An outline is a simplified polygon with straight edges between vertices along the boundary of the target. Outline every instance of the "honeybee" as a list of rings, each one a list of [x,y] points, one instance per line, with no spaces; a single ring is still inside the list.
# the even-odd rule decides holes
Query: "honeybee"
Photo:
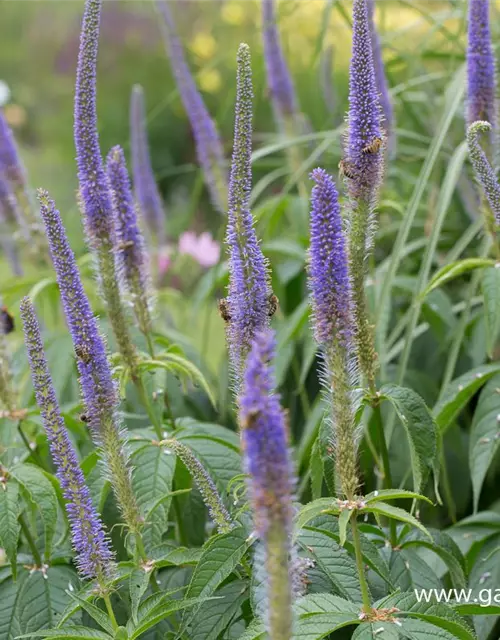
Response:
[[[241,428],[244,429],[250,429],[254,427],[259,416],[260,412],[257,410],[251,410],[246,417],[242,420],[241,424]]]
[[[224,322],[228,323],[231,321],[231,317],[228,304],[227,299],[223,298],[218,301],[218,309],[221,316],[224,321]]]
[[[90,362],[91,358],[90,354],[86,346],[84,345],[76,345],[75,348],[75,353],[78,358],[84,363],[87,364]]]
[[[354,179],[356,176],[354,168],[352,164],[347,161],[342,159],[339,163],[338,168],[339,166],[340,175],[346,176],[346,177],[350,179]]]
[[[268,305],[268,316],[271,317],[275,314],[277,310],[279,305],[279,301],[277,297],[274,293],[269,294]]]
[[[134,246],[134,241],[132,240],[128,240],[128,241],[118,244],[116,248],[117,250],[121,251]]]
[[[6,335],[14,331],[15,327],[14,319],[13,317],[5,306],[0,307],[0,332]]]
[[[90,420],[89,419],[86,413],[81,413],[83,414],[80,414],[79,418],[82,422],[86,423]]]
[[[373,140],[362,149],[362,153],[366,155],[367,154],[374,154],[378,152],[381,148],[383,143],[382,139],[379,137],[375,137]]]

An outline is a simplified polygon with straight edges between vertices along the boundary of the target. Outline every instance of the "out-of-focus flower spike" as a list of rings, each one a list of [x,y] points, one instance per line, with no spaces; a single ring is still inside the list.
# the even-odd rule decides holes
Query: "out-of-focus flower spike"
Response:
[[[132,377],[136,377],[137,353],[131,339],[126,316],[121,299],[116,273],[113,249],[115,242],[114,216],[109,183],[104,167],[100,150],[97,126],[96,97],[96,77],[99,33],[102,0],[86,0],[80,38],[75,95],[74,132],[80,190],[80,200],[83,210],[87,237],[97,257],[98,273],[102,295],[106,303],[110,320],[120,353],[131,371]]]
[[[118,273],[125,289],[130,296],[138,325],[143,334],[148,337],[152,329],[149,305],[152,298],[152,291],[150,279],[148,259],[144,241],[138,222],[123,150],[118,145],[110,151],[107,161],[107,172],[111,188],[115,219],[115,249],[117,261]]]
[[[1,205],[0,206],[0,245],[2,250],[14,276],[23,276],[23,269],[19,257],[18,251],[13,239],[11,231],[11,227],[8,223],[4,215]]]
[[[288,640],[292,637],[293,623],[292,603],[293,593],[292,559],[293,555],[292,541],[293,495],[295,488],[295,479],[292,468],[285,417],[278,397],[274,391],[275,384],[272,363],[275,353],[275,342],[271,330],[266,330],[256,333],[248,359],[239,402],[240,410],[239,414],[245,467],[249,477],[249,491],[254,517],[255,529],[261,541],[264,556],[262,569],[265,573],[267,626],[270,638]]]
[[[11,413],[15,411],[16,407],[16,396],[13,385],[13,377],[10,359],[5,337],[5,332],[4,327],[0,325],[0,401],[7,412]]]
[[[168,439],[160,442],[160,446],[167,448],[176,454],[183,462],[192,476],[209,510],[210,516],[217,527],[219,533],[226,533],[234,527],[234,524],[229,513],[226,508],[212,479],[203,466],[188,447],[175,439]]]
[[[334,50],[333,45],[329,45],[321,51],[319,67],[319,80],[325,104],[329,113],[330,117],[334,117],[336,110],[336,106],[335,91],[332,80],[333,72],[333,66]]]
[[[227,209],[227,171],[223,148],[220,136],[215,123],[211,117],[198,90],[186,60],[181,42],[176,31],[175,25],[167,0],[156,0],[158,9],[163,18],[167,51],[171,62],[172,69],[185,110],[190,122],[195,142],[198,161],[204,173],[205,181],[213,206],[221,213],[225,213]]]
[[[130,468],[116,412],[118,397],[116,386],[113,380],[104,342],[101,336],[87,296],[84,291],[75,258],[70,246],[58,211],[46,191],[38,190],[41,215],[44,222],[63,307],[75,350],[79,379],[89,427],[95,443],[101,447],[105,462],[118,503],[126,523],[133,532],[138,532],[142,524],[136,500],[132,489]]]
[[[372,45],[376,83],[383,115],[383,121],[382,123],[389,145],[394,134],[393,129],[393,122],[394,118],[392,102],[389,93],[388,83],[383,60],[380,39],[376,27],[374,19],[375,7],[375,0],[368,0],[368,14]]]
[[[70,523],[73,546],[75,551],[77,568],[82,576],[89,579],[97,578],[102,587],[114,570],[113,555],[101,519],[94,506],[73,446],[68,436],[58,403],[45,356],[39,324],[32,304],[28,298],[24,298],[21,304],[21,313],[32,378],[38,405],[40,409],[51,452],[66,501],[66,509]]]
[[[468,28],[467,69],[467,126],[471,125],[477,121],[488,121],[492,126],[489,135],[489,155],[491,161],[495,141],[497,134],[498,118],[496,98],[496,66],[490,31],[490,20],[489,16],[490,0],[469,0]]]
[[[311,244],[309,254],[309,280],[314,316],[313,323],[316,339],[322,348],[325,360],[325,385],[331,398],[332,411],[331,422],[331,441],[335,459],[335,465],[343,495],[352,500],[358,487],[354,410],[352,387],[357,381],[357,364],[353,342],[354,335],[350,278],[345,239],[337,191],[332,179],[323,169],[316,169],[310,174],[315,183],[312,193],[310,232]]]
[[[20,159],[17,148],[14,136],[10,127],[6,119],[2,109],[0,109],[0,174],[7,179],[8,182],[16,188],[23,189],[27,189],[27,178],[25,169]]]
[[[483,191],[489,206],[487,211],[485,207],[487,229],[495,239],[496,237],[497,228],[500,224],[500,186],[495,173],[485,153],[481,147],[478,138],[480,133],[485,132],[490,132],[492,128],[490,122],[478,121],[469,126],[467,132],[467,140],[470,158],[475,172],[476,178]]]
[[[252,182],[251,157],[252,145],[252,119],[253,97],[250,52],[248,45],[241,44],[238,51],[237,92],[235,115],[234,141],[229,188],[229,203],[226,241],[229,252],[229,269],[230,273],[228,297],[225,302],[226,310],[222,314],[227,322],[227,334],[232,367],[237,381],[240,379],[245,360],[255,335],[260,330],[268,325],[270,312],[270,293],[267,264],[258,242],[250,209],[250,198]]]
[[[139,85],[135,85],[131,93],[130,114],[130,122],[132,165],[133,182],[136,199],[148,230],[158,247],[162,247],[165,242],[165,215],[161,197],[157,186],[152,167],[147,136],[145,102],[143,88]]]

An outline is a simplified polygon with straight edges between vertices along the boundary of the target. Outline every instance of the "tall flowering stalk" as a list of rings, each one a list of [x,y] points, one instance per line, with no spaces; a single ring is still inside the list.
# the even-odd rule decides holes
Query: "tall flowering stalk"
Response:
[[[353,339],[351,287],[345,237],[342,225],[342,219],[336,187],[331,177],[324,170],[317,168],[310,174],[315,183],[311,199],[309,267],[309,284],[313,313],[313,326],[316,339],[323,351],[325,362],[325,377],[332,403],[332,439],[337,473],[344,496],[351,501],[354,497],[358,486],[356,458],[356,441],[354,427],[354,411],[351,387],[355,381],[356,363],[353,357]]]
[[[486,219],[486,225],[488,230],[496,241],[497,228],[500,223],[500,185],[486,154],[479,144],[478,137],[481,132],[490,132],[492,128],[491,123],[484,121],[477,121],[470,125],[467,131],[467,140],[470,158],[476,175],[477,180],[486,198],[489,207],[484,208]]]
[[[340,164],[344,171],[350,202],[350,218],[349,251],[356,334],[355,338],[361,370],[371,390],[375,389],[376,352],[374,346],[373,329],[369,322],[364,287],[366,271],[366,258],[373,245],[374,230],[376,221],[374,211],[383,172],[383,134],[381,112],[375,76],[371,36],[368,13],[367,0],[353,0],[353,39],[350,69],[348,128],[346,159]]]
[[[490,4],[489,0],[469,0],[468,28],[467,69],[467,110],[466,117],[468,127],[477,121],[488,121],[492,126],[489,135],[489,145],[488,154],[492,160],[492,154],[497,133],[498,119],[496,100],[496,69],[495,58],[491,39],[489,19],[489,10]]]
[[[383,117],[383,126],[388,144],[390,145],[394,135],[393,128],[393,122],[394,116],[392,102],[389,93],[388,83],[383,60],[380,39],[376,27],[374,19],[375,5],[375,0],[368,0],[368,15],[372,46],[376,84],[379,96]]]
[[[115,241],[114,216],[109,182],[102,161],[97,128],[96,95],[96,76],[99,32],[102,0],[86,0],[80,39],[75,94],[74,133],[80,189],[80,199],[83,210],[86,231],[88,239],[97,259],[101,290],[108,309],[109,317],[121,355],[135,378],[137,354],[131,339],[126,317],[121,298],[116,272],[113,248]]]
[[[0,325],[0,401],[4,409],[11,414],[16,408],[16,396],[13,385],[13,378],[10,359],[3,329]]]
[[[166,38],[166,45],[176,83],[187,115],[189,119],[195,141],[197,155],[199,163],[204,173],[205,181],[213,206],[221,213],[225,213],[227,206],[227,171],[223,148],[220,136],[215,123],[211,117],[198,90],[186,60],[181,42],[176,31],[175,25],[167,0],[157,0],[157,7],[163,18]]]
[[[115,495],[125,522],[133,533],[137,535],[142,525],[141,518],[131,483],[131,471],[116,411],[119,401],[116,387],[112,377],[104,342],[101,336],[88,299],[84,291],[74,255],[69,244],[59,213],[46,192],[40,190],[38,194],[42,219],[43,219],[65,314],[75,350],[76,360],[87,420],[94,442],[101,448],[106,470],[109,474]]]
[[[293,620],[292,605],[293,595],[292,562],[293,550],[291,541],[293,509],[292,498],[295,487],[295,481],[291,462],[285,416],[278,397],[274,392],[275,382],[271,363],[275,354],[275,342],[271,330],[264,330],[256,333],[248,359],[240,399],[240,422],[245,466],[249,477],[248,481],[256,531],[261,541],[264,556],[262,564],[265,575],[267,625],[269,637],[275,640],[291,640],[293,631]],[[261,563],[257,553],[256,568]]]
[[[48,256],[48,249],[42,233],[40,221],[31,199],[28,186],[26,172],[20,158],[13,133],[5,118],[4,112],[0,108],[0,201],[15,220],[21,233],[38,259],[44,261]]]
[[[152,352],[151,334],[152,326],[149,304],[152,298],[148,259],[144,241],[138,222],[123,150],[117,145],[110,152],[107,159],[107,172],[111,188],[115,220],[115,248],[118,274],[125,290],[130,297],[139,328],[146,337]]]
[[[139,85],[135,85],[131,93],[130,112],[130,129],[133,181],[136,199],[140,210],[150,234],[159,248],[165,244],[165,217],[161,197],[157,186],[152,167],[147,136],[145,102],[143,88]]]
[[[104,587],[107,579],[112,575],[114,567],[113,556],[101,519],[94,506],[82,472],[78,462],[77,454],[69,438],[59,407],[46,359],[39,325],[34,308],[28,298],[24,298],[21,304],[21,313],[32,378],[38,405],[40,409],[51,452],[66,501],[66,509],[70,523],[72,540],[76,556],[76,565],[82,577],[89,579],[96,578],[100,586]]]
[[[237,92],[235,114],[234,142],[230,176],[228,219],[226,241],[229,252],[229,268],[230,272],[228,298],[224,302],[226,308],[222,315],[227,320],[227,335],[231,362],[236,379],[240,379],[248,351],[256,333],[268,325],[270,312],[270,300],[272,295],[269,284],[267,263],[258,242],[250,209],[250,199],[252,180],[251,160],[252,142],[252,119],[253,97],[250,50],[247,44],[241,44],[238,51],[237,62]]]

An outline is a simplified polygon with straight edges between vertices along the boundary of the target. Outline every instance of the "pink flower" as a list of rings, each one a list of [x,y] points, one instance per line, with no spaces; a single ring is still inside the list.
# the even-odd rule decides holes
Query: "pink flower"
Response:
[[[157,261],[158,259],[158,271],[160,277],[164,275],[168,270],[171,264],[171,260],[170,251],[168,247],[164,247],[159,251]]]
[[[213,238],[209,232],[204,232],[198,237],[194,231],[186,231],[180,236],[178,246],[179,253],[189,255],[193,258],[203,267],[207,268],[217,264],[220,258],[220,246]]]

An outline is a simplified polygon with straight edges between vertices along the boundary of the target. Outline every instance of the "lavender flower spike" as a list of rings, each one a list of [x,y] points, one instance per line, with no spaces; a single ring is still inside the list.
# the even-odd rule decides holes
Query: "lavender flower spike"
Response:
[[[73,546],[75,551],[77,568],[84,578],[96,578],[101,585],[113,574],[113,555],[100,518],[94,506],[73,446],[69,438],[61,415],[44,351],[39,324],[32,303],[25,297],[21,303],[21,315],[23,322],[25,341],[27,347],[34,389],[48,439],[52,456],[57,469],[57,475],[61,483],[66,502],[66,509],[70,523]]]
[[[59,213],[47,192],[39,190],[38,195],[41,207],[41,215],[44,222],[63,307],[75,350],[79,379],[89,427],[94,441],[101,449],[116,497],[126,523],[133,532],[137,532],[141,526],[141,519],[131,483],[131,474],[116,411],[118,400],[117,390],[112,377],[105,346],[80,278],[74,255],[70,247]]]
[[[165,217],[161,198],[152,169],[147,136],[145,110],[144,93],[141,85],[135,85],[132,90],[130,108],[130,125],[133,180],[136,198],[142,215],[152,237],[156,239],[157,244],[160,248],[165,242]]]
[[[469,0],[468,32],[467,67],[468,86],[467,91],[467,122],[469,126],[473,123],[480,120],[487,120],[492,126],[489,143],[493,144],[498,124],[498,118],[496,100],[496,70],[495,59],[491,39],[489,20],[489,0]]]
[[[311,292],[315,335],[324,352],[326,386],[331,397],[332,413],[329,429],[322,438],[328,449],[331,444],[335,455],[335,465],[342,492],[348,499],[352,499],[358,486],[354,410],[351,388],[357,381],[355,376],[357,369],[356,358],[352,356],[354,335],[352,319],[351,287],[345,240],[337,190],[331,177],[324,170],[317,168],[310,174],[315,183],[312,193],[310,232],[311,244],[309,254],[309,288]]]
[[[3,111],[0,108],[0,176],[4,177],[15,189],[26,189],[27,185],[27,179],[25,170],[19,156],[15,140],[12,131],[5,118]]]
[[[252,139],[252,106],[253,96],[249,47],[245,44],[241,44],[238,51],[237,94],[235,112],[234,141],[229,190],[229,205],[226,241],[229,251],[229,268],[230,274],[226,314],[228,339],[231,362],[236,378],[240,377],[250,346],[257,332],[268,325],[269,317],[269,304],[271,292],[269,287],[267,265],[258,242],[250,209],[250,198],[252,179],[251,161]]]
[[[10,359],[4,333],[2,327],[0,327],[0,402],[5,410],[9,413],[13,413],[16,408],[16,396],[13,384],[13,378]]]
[[[376,84],[379,94],[380,103],[382,110],[383,118],[383,125],[387,139],[392,135],[393,119],[393,108],[389,92],[387,77],[385,71],[382,55],[380,39],[374,22],[375,0],[368,0],[368,15],[372,46]]]
[[[299,112],[296,94],[292,78],[281,47],[280,38],[276,22],[276,13],[275,0],[262,0],[263,39],[267,81],[276,119],[282,128],[286,119],[291,117],[295,118]]]
[[[487,230],[491,233],[494,239],[496,238],[497,225],[500,225],[500,186],[495,173],[485,153],[482,149],[478,141],[478,133],[491,131],[492,126],[489,122],[479,121],[470,125],[467,131],[467,140],[470,158],[476,175],[476,178],[484,193],[489,206],[489,211],[485,210]]]
[[[107,161],[107,172],[111,188],[114,209],[115,221],[116,242],[115,247],[118,271],[121,280],[132,301],[135,315],[140,329],[146,337],[152,330],[149,303],[152,297],[148,260],[143,237],[139,227],[123,150],[117,145],[110,151]]]
[[[180,95],[190,122],[195,142],[198,161],[204,173],[205,181],[213,206],[221,213],[225,213],[227,205],[227,169],[221,140],[215,123],[212,119],[197,88],[188,66],[181,42],[176,32],[175,25],[168,4],[165,0],[157,0],[157,6],[163,18],[168,53]]]
[[[275,354],[275,343],[271,330],[257,332],[249,355],[239,404],[245,467],[249,477],[249,488],[256,531],[262,543],[264,557],[262,564],[265,572],[267,621],[269,637],[275,640],[291,640],[293,627],[292,602],[293,598],[292,569],[293,550],[291,541],[293,508],[292,499],[295,485],[288,445],[288,438],[284,413],[280,405],[279,398],[274,392],[274,378],[271,363]]]

